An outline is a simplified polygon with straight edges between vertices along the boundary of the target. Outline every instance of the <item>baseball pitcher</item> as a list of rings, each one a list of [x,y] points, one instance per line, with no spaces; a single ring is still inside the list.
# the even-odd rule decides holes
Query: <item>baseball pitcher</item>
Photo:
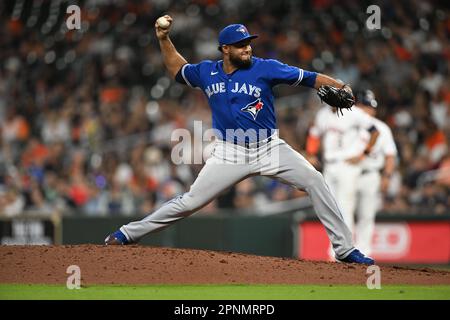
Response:
[[[343,88],[339,82],[328,76],[284,64],[276,60],[261,59],[252,55],[251,41],[258,36],[250,34],[243,24],[233,24],[226,27],[219,33],[219,48],[223,58],[218,61],[203,61],[197,64],[190,64],[176,49],[168,36],[173,22],[172,17],[165,15],[165,19],[170,23],[162,28],[160,24],[154,23],[164,63],[172,77],[178,82],[202,90],[209,104],[212,114],[212,125],[217,135],[214,149],[189,191],[173,199],[140,221],[131,222],[108,236],[105,240],[106,245],[137,243],[143,236],[167,227],[179,220],[191,215],[213,200],[219,193],[247,177],[258,175],[265,175],[306,191],[309,195],[318,216],[325,227],[338,261],[365,264],[374,264],[373,259],[365,256],[353,246],[352,235],[345,223],[339,208],[322,175],[307,160],[278,137],[275,117],[273,87],[282,84],[294,86],[300,85],[317,89],[320,97],[326,102],[342,108],[349,108],[354,101],[350,87]]]

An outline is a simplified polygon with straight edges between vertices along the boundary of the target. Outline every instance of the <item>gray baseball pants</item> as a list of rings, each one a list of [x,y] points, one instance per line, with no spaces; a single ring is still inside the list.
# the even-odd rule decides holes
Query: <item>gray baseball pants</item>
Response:
[[[147,234],[161,230],[180,220],[189,216],[205,206],[227,188],[248,177],[256,175],[262,175],[277,179],[296,188],[306,191],[309,195],[316,213],[324,226],[331,242],[337,258],[343,259],[354,250],[351,232],[344,222],[342,214],[323,177],[305,158],[293,149],[284,141],[276,136],[273,136],[271,141],[263,145],[247,148],[243,146],[221,141],[217,141],[212,155],[206,162],[189,191],[167,202],[161,207],[140,221],[135,221],[121,227],[120,229],[130,241],[137,242]]]

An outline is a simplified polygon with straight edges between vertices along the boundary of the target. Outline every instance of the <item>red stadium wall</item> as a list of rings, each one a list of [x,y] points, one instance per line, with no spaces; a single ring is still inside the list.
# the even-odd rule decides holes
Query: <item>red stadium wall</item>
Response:
[[[373,252],[371,256],[378,262],[385,263],[430,263],[437,264],[450,263],[450,221],[413,221],[391,222],[380,222],[376,224],[374,236],[372,240]],[[319,221],[308,221],[298,224],[299,232],[298,255],[299,259],[316,260],[330,260],[328,253],[329,245],[329,241],[324,228]]]

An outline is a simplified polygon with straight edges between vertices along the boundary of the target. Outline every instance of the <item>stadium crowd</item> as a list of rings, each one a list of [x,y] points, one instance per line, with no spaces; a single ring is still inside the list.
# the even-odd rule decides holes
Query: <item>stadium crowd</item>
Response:
[[[450,135],[450,12],[437,1],[376,1],[381,9],[381,29],[370,31],[365,27],[366,9],[373,2],[318,0],[311,1],[217,0],[175,1],[165,0],[141,1],[77,1],[81,8],[81,30],[66,30],[65,1],[23,1],[0,1],[0,215],[13,216],[28,210],[45,213],[57,210],[66,214],[111,215],[145,215],[155,207],[188,189],[201,168],[201,164],[174,164],[171,159],[172,147],[179,141],[171,141],[171,133],[178,128],[194,129],[195,121],[202,121],[203,130],[210,127],[210,111],[201,92],[180,85],[168,78],[162,63],[153,25],[158,16],[168,12],[175,19],[171,39],[189,62],[197,62],[203,59],[218,59],[217,36],[223,25],[239,22],[246,24],[251,33],[260,34],[253,44],[254,54],[331,75],[353,85],[354,90],[371,88],[375,93],[379,104],[378,115],[392,128],[399,153],[398,168],[384,197],[383,211],[396,213],[427,214],[448,214],[450,205],[450,155],[448,146]],[[313,90],[280,86],[276,90],[279,101],[276,105],[281,138],[303,153],[307,131],[316,112],[322,105]],[[304,196],[302,192],[266,178],[257,177],[243,181],[203,209],[209,213],[221,208],[248,208]],[[201,147],[185,155],[189,159],[196,152],[203,152]]]

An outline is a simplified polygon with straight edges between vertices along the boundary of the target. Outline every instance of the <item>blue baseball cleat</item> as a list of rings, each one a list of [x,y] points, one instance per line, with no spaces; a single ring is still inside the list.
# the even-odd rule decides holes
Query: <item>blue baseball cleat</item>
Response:
[[[357,249],[355,249],[346,257],[342,259],[337,259],[338,261],[348,263],[353,263],[369,265],[373,265],[376,263],[375,262],[372,258],[368,257],[367,257],[363,254]]]
[[[109,235],[108,236],[105,240],[105,245],[126,245],[131,243],[126,237],[124,233],[123,233],[119,230],[118,230],[113,233]]]

